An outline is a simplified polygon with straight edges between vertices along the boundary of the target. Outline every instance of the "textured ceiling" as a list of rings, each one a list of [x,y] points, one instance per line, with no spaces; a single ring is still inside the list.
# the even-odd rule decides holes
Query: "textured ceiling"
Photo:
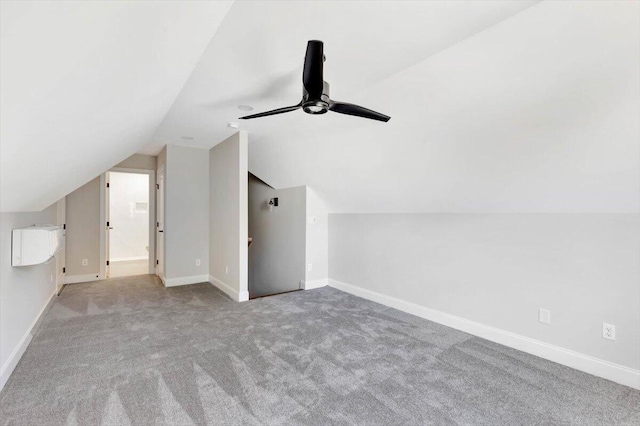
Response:
[[[309,184],[334,212],[639,212],[640,200],[640,2],[431,1],[427,2],[236,2],[232,4],[210,2],[66,3],[30,5],[2,3],[1,211],[39,210],[136,151],[155,155],[166,143],[210,148],[234,132],[226,125],[244,114],[237,105],[251,104],[257,112],[297,103],[301,95],[301,74],[306,40],[319,38],[325,42],[325,78],[331,85],[331,98],[356,103],[392,116],[388,124],[335,114],[311,116],[298,112],[238,123],[250,133],[250,170],[276,188]]]

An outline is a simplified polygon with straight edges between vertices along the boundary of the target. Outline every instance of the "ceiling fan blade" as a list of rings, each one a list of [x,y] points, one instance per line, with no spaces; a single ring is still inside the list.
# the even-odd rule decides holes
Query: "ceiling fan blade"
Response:
[[[301,104],[297,104],[299,105],[285,107],[273,110],[255,114],[241,117],[238,118],[240,119],[250,119],[268,116],[294,111],[300,108],[301,108]]]
[[[354,104],[339,102],[331,102],[329,109],[331,111],[343,114],[357,116],[361,117],[385,122],[389,121],[391,117],[363,107]]]
[[[303,85],[309,95],[309,99],[321,99],[323,88],[323,64],[324,60],[323,47],[323,41],[311,40],[308,43],[305,58],[303,73]]]

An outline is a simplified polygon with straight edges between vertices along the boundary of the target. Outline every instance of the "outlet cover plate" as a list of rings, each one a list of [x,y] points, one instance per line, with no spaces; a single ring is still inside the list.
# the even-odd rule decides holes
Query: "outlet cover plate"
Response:
[[[539,321],[540,323],[549,324],[551,323],[551,315],[549,310],[540,308],[539,311]]]
[[[615,325],[604,323],[603,324],[603,338],[609,340],[615,341],[616,339],[616,334]]]

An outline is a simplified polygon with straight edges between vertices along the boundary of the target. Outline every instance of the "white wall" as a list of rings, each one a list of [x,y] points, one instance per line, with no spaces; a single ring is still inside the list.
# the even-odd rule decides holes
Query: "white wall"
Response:
[[[148,259],[149,255],[149,216],[150,212],[149,187],[149,175],[137,173],[108,172],[109,190],[109,220],[111,228],[109,242],[109,261]]]
[[[276,190],[249,173],[248,200],[249,211],[248,220],[249,237],[254,238],[248,250],[249,268],[248,290],[251,298],[291,291],[300,289],[301,282],[305,280],[306,260],[305,248],[306,244],[306,186]],[[280,206],[269,209],[268,201],[276,196]]]
[[[640,216],[636,214],[338,214],[329,216],[330,278],[339,281],[560,347],[636,370],[640,367]],[[617,341],[602,339],[602,322],[617,325]],[[538,308],[550,309],[552,321],[549,326],[538,322]]]
[[[209,169],[208,150],[204,149],[170,145],[166,147],[165,216],[164,239],[165,249],[165,285],[170,286],[196,283],[208,280],[209,240]],[[196,266],[196,259],[200,259],[200,265]]]
[[[246,132],[241,131],[228,138],[210,150],[210,203],[209,264],[211,281],[235,300],[240,301],[248,300],[248,249],[247,245],[248,233],[248,137]]]
[[[31,339],[31,333],[38,320],[56,292],[56,262],[24,267],[11,267],[11,253],[12,229],[37,224],[56,224],[56,205],[54,204],[41,212],[31,213],[0,213],[0,369],[0,389],[3,387],[25,349]]]
[[[307,187],[306,194],[306,208],[307,212],[306,237],[306,258],[307,266],[305,280],[305,288],[311,288],[326,285],[328,276],[328,211],[326,205],[314,189]],[[307,267],[310,262],[312,265],[312,271]]]

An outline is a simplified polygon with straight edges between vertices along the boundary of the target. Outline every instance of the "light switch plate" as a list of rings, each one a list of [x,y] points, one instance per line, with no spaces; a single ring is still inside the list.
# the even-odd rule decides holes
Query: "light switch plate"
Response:
[[[551,323],[551,315],[549,310],[540,308],[539,311],[539,321],[540,323],[549,324]]]

